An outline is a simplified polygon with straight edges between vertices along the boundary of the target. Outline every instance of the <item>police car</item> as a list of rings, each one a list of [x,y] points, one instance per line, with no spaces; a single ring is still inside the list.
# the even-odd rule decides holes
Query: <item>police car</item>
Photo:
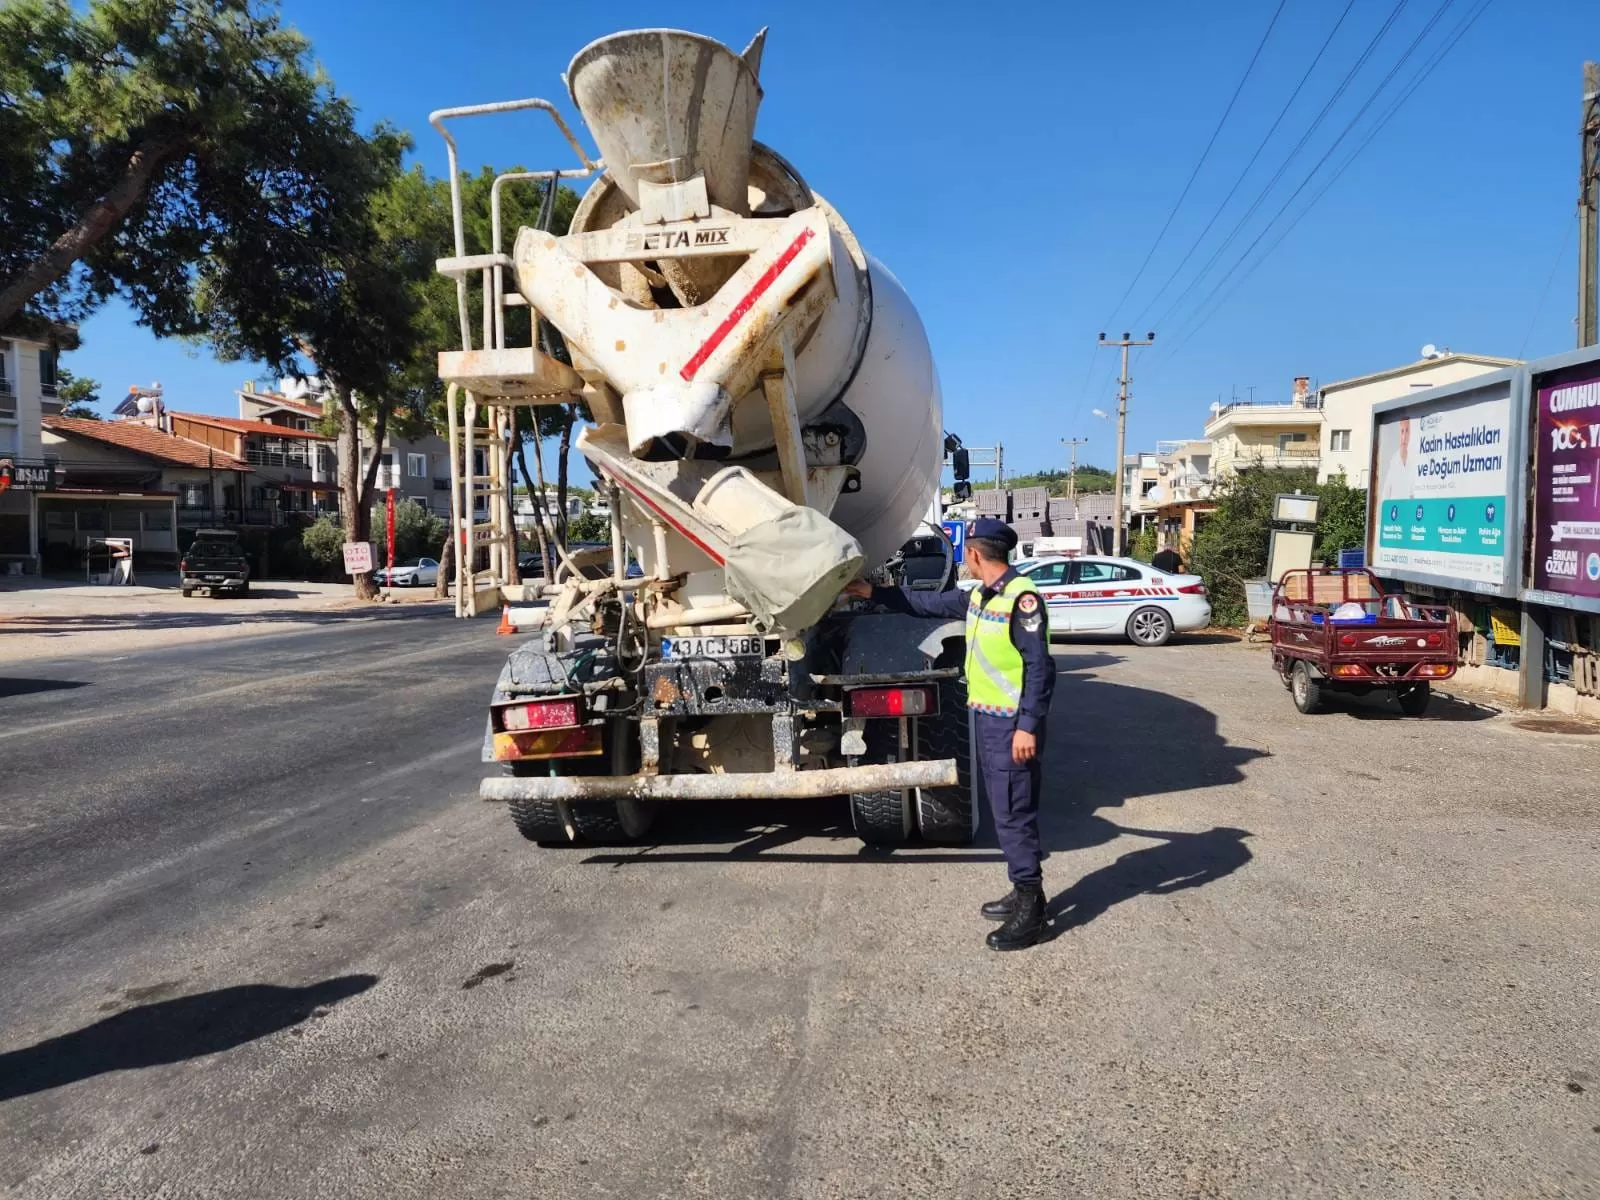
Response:
[[[1068,558],[1047,557],[1017,564],[1017,571],[1033,580],[1046,602],[1052,635],[1122,634],[1139,646],[1164,645],[1174,633],[1203,629],[1210,624],[1211,606],[1200,576],[1159,572],[1147,563],[1128,558],[1095,556]]]

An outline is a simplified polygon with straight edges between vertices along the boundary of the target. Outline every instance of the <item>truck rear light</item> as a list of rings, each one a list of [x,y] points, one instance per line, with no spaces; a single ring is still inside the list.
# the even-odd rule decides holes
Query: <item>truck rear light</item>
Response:
[[[1436,633],[1431,633],[1426,636],[1426,641],[1429,646],[1436,647],[1442,645],[1442,638],[1440,634]]]
[[[1356,645],[1356,637],[1352,634],[1346,633],[1341,636],[1340,640],[1340,644],[1347,647]]]
[[[513,732],[550,729],[576,726],[579,722],[578,703],[575,699],[563,699],[504,706],[499,710],[502,729]]]
[[[930,715],[937,707],[936,687],[930,686],[913,686],[915,687],[861,688],[847,692],[847,710],[850,717],[894,717]]]
[[[1206,589],[1203,583],[1197,583],[1180,587],[1176,590],[1181,594],[1203,596],[1207,594]]]
[[[1365,674],[1365,668],[1359,664],[1341,664],[1335,666],[1333,672],[1334,676],[1349,677],[1359,677]]]
[[[1445,677],[1451,674],[1454,668],[1447,664],[1431,663],[1433,664],[1423,664],[1418,667],[1415,674],[1424,677]]]

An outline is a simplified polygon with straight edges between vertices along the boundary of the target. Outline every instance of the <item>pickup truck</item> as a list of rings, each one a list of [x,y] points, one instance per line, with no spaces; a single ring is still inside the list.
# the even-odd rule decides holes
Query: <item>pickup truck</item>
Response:
[[[197,532],[195,539],[180,561],[180,583],[183,596],[191,596],[196,590],[205,589],[212,597],[223,591],[232,591],[242,595],[249,594],[250,567],[237,533],[230,530],[203,530]]]

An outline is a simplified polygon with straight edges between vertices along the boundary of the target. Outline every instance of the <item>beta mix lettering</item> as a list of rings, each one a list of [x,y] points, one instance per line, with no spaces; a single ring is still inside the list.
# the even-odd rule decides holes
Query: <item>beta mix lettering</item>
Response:
[[[1567,373],[1544,377],[1545,383],[1537,388],[1537,419],[1534,475],[1533,586],[1537,589],[1600,600],[1600,377],[1591,363],[1577,370],[1587,373],[1574,378]]]
[[[1511,411],[1509,385],[1500,385],[1495,394],[1474,393],[1421,408],[1381,414],[1376,430],[1378,451],[1371,562],[1373,568],[1396,576],[1453,579],[1495,587],[1505,584],[1507,545],[1506,505]]]

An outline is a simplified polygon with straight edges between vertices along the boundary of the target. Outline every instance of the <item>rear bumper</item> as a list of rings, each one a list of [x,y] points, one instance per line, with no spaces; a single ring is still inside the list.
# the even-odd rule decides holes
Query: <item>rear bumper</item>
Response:
[[[576,801],[626,799],[645,800],[729,800],[775,798],[823,798],[857,792],[955,786],[958,782],[956,759],[943,759],[802,771],[774,771],[769,773],[602,776],[491,777],[480,782],[479,797],[487,801]]]

